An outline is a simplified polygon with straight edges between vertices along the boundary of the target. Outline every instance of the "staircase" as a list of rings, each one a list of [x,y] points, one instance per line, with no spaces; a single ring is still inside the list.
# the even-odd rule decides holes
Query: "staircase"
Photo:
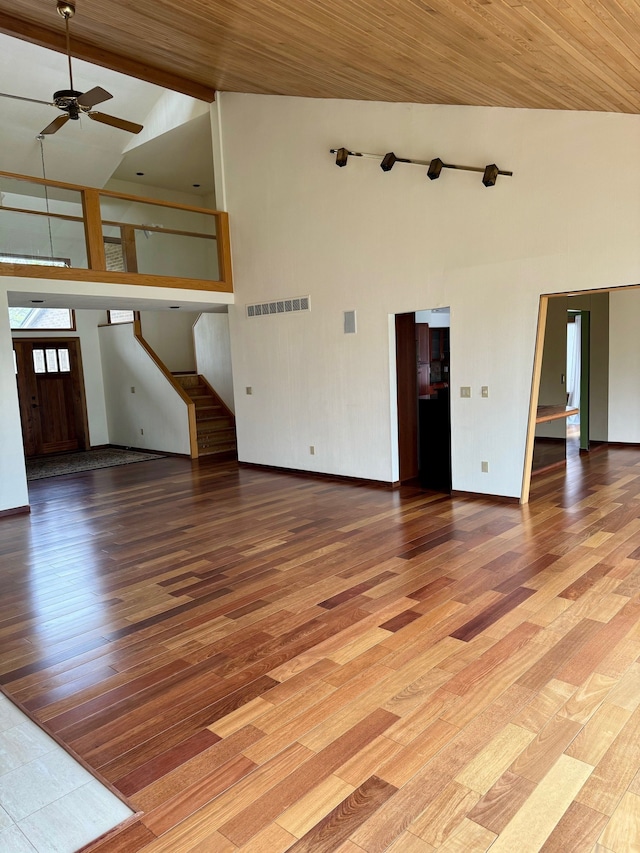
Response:
[[[237,457],[237,449],[235,423],[235,417],[202,376],[195,374],[174,374],[175,378],[195,404],[198,447],[198,456],[214,456],[226,459]]]

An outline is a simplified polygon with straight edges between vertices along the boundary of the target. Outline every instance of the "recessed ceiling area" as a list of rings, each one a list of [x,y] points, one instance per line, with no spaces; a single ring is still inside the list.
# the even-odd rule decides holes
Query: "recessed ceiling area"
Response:
[[[446,0],[392,2],[377,0],[245,0],[241,2],[158,0],[80,0],[73,25],[76,54],[211,101],[214,90],[385,101],[629,112],[640,112],[640,17],[636,3],[565,0],[451,2]],[[65,36],[53,0],[0,0],[0,30],[62,49]]]
[[[113,174],[111,178],[130,182],[203,196],[214,193],[214,176],[210,118],[208,114],[204,114],[184,124],[178,126],[125,153],[120,164]],[[167,168],[167,164],[171,164],[171,168]]]

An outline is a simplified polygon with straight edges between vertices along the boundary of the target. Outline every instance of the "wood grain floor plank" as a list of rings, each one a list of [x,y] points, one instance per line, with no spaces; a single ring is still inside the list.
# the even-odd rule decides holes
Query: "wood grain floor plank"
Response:
[[[393,715],[381,709],[375,711],[343,735],[337,738],[328,746],[291,774],[288,778],[234,818],[220,827],[221,833],[238,845],[245,843],[265,825],[276,817],[299,797],[307,792],[323,778],[331,774],[357,752],[385,731],[397,718]]]
[[[502,775],[477,803],[468,815],[469,819],[484,827],[497,835],[501,833],[519,811],[537,786],[532,782],[514,774],[507,770]]]
[[[437,848],[444,844],[459,826],[480,798],[478,793],[453,780],[431,801],[418,817],[413,820],[409,827],[410,832],[422,838]]]
[[[615,739],[608,748],[596,766],[591,777],[576,798],[581,803],[606,815],[611,816],[624,792],[635,775],[636,771],[628,757],[640,755],[640,709],[634,712]]]
[[[377,777],[371,777],[356,789],[311,829],[295,844],[290,849],[291,853],[332,853],[341,842],[346,841],[356,828],[361,824],[395,793],[395,788]]]
[[[158,459],[152,479],[137,466],[30,484],[31,515],[0,520],[0,679],[14,696],[146,811],[140,821],[101,843],[100,849],[136,853],[278,853],[290,849],[329,850],[333,853],[473,853],[486,850],[623,851],[637,844],[640,736],[640,459],[637,448],[608,448],[535,478],[527,508],[476,497],[434,495],[408,484],[395,491],[202,460]]]
[[[574,801],[569,807],[552,832],[541,849],[541,853],[578,853],[585,850],[590,850],[596,842],[607,822],[606,816]]]
[[[347,783],[336,775],[332,774],[321,782],[278,817],[276,823],[298,839],[307,833],[330,812],[351,794],[357,786]]]
[[[492,845],[492,853],[506,853],[515,849],[528,853],[532,853],[539,850],[555,828],[592,771],[591,767],[568,756],[562,754],[557,762],[536,787],[520,809],[507,825]]]

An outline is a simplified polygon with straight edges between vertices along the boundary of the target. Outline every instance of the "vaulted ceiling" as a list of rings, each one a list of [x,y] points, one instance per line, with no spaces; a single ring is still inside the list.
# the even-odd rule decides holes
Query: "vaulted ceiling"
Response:
[[[306,0],[94,0],[77,0],[77,13],[72,23],[73,49],[77,56],[210,101],[216,90],[389,101],[630,112],[640,112],[640,4],[634,0]],[[0,0],[0,31],[60,50],[64,46],[64,23],[55,11],[55,0]]]

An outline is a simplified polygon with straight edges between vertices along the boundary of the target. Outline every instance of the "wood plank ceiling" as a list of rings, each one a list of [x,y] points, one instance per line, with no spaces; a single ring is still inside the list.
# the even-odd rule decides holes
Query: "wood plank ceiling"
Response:
[[[176,0],[78,0],[76,16],[71,25],[75,55],[210,100],[215,90],[367,100],[626,112],[640,112],[640,3],[633,0],[400,0],[195,0],[189,3]],[[60,49],[63,45],[63,22],[55,13],[55,0],[0,0],[0,31]]]

